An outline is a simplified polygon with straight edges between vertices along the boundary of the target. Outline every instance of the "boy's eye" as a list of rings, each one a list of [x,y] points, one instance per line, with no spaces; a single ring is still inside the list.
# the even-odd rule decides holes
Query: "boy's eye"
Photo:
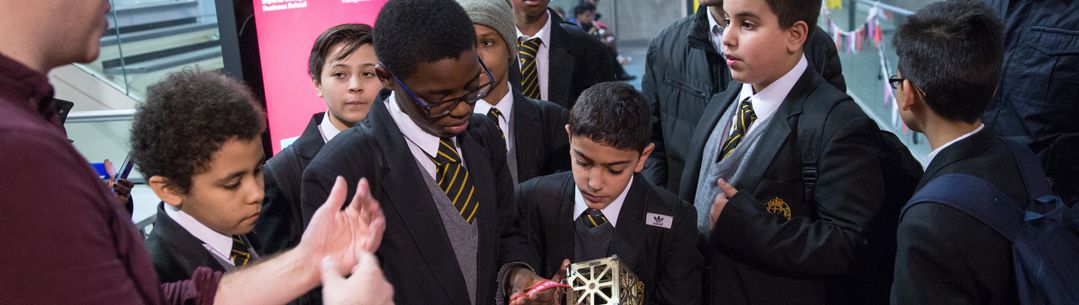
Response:
[[[344,77],[344,73],[338,72],[336,72],[331,75],[331,76],[335,78],[342,78]]]
[[[374,72],[366,71],[365,71],[360,75],[364,78],[372,78],[376,77],[376,74]]]
[[[494,44],[493,40],[482,40],[480,43],[482,47],[490,47],[494,45]]]
[[[240,185],[239,181],[235,183],[227,184],[223,186],[226,190],[237,190]]]
[[[609,169],[608,171],[612,174],[616,175],[620,175],[622,174],[624,170],[617,170]]]
[[[751,30],[755,28],[757,26],[751,22],[743,22],[742,24],[742,28],[749,30]]]

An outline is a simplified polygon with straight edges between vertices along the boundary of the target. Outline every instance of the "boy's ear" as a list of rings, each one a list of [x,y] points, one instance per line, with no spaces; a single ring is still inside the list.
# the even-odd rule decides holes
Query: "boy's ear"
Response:
[[[572,138],[572,134],[569,123],[564,126],[564,128],[567,134],[567,138]]]
[[[379,64],[375,67],[375,71],[376,75],[379,79],[382,84],[383,88],[392,90],[397,86],[392,79],[392,74]]]
[[[157,197],[167,204],[175,207],[179,207],[183,200],[183,196],[170,179],[160,176],[153,176],[147,181],[150,187]]]
[[[320,86],[321,88],[320,83],[319,81],[312,78],[312,83],[318,97],[323,98],[323,94],[321,93]]]
[[[633,172],[640,173],[643,169],[647,160],[652,152],[654,151],[655,145],[654,143],[650,143],[643,149],[637,164]]]
[[[787,51],[790,54],[795,54],[803,49],[804,45],[808,39],[809,28],[807,22],[799,20],[792,25],[788,30]]]

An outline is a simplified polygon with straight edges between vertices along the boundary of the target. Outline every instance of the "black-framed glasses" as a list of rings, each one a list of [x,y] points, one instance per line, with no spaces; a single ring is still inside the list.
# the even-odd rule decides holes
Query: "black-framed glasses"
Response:
[[[889,85],[893,88],[893,96],[899,88],[901,84],[904,80],[908,80],[910,79],[903,78],[897,75],[894,75],[888,78]],[[911,84],[921,95],[926,96],[925,92],[919,87],[911,80]]]
[[[426,113],[429,118],[440,118],[449,115],[462,101],[472,106],[481,99],[487,97],[494,85],[494,78],[489,69],[481,59],[477,58],[483,69],[488,79],[488,83],[480,85],[473,89],[458,97],[452,98],[445,98],[436,103],[430,103],[417,95],[395,75],[392,76],[393,79]]]

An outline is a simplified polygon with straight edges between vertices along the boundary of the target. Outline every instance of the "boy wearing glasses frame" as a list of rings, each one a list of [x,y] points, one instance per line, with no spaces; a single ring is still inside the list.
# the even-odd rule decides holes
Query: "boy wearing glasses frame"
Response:
[[[433,304],[488,305],[542,281],[530,268],[538,260],[518,227],[512,183],[506,161],[506,148],[500,132],[488,118],[473,114],[473,105],[491,91],[495,79],[477,54],[475,34],[471,21],[461,7],[449,0],[433,1],[402,0],[388,2],[378,14],[373,41],[380,63],[376,71],[385,88],[376,100],[366,120],[343,132],[328,143],[306,168],[302,181],[301,209],[306,220],[327,195],[336,176],[354,179],[365,177],[370,181],[372,194],[383,205],[387,223],[381,247],[376,251],[389,282],[394,285],[396,304]],[[555,290],[526,299],[535,304],[553,303]]]

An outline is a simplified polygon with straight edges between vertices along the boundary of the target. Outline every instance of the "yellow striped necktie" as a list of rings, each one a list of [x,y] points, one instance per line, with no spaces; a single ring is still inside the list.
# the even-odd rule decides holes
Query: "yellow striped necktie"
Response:
[[[518,41],[518,51],[522,76],[521,81],[522,94],[530,98],[537,99],[541,98],[539,83],[538,79],[537,54],[542,41],[538,36],[530,39]]]
[[[493,107],[491,107],[487,113],[487,117],[492,120],[495,124],[495,125],[498,129],[503,137],[504,140],[505,138],[505,134],[501,127],[500,122],[501,124],[500,119],[503,115],[497,108]]]
[[[474,184],[470,178],[468,170],[463,166],[460,156],[455,148],[451,138],[441,138],[436,156],[432,159],[436,164],[436,177],[437,183],[451,201],[459,213],[468,223],[472,223],[477,212],[479,203]]]
[[[745,136],[748,130],[757,118],[750,102],[750,97],[747,97],[741,101],[738,107],[732,132],[730,136],[722,147],[721,152],[716,162],[718,162],[730,155],[734,151]]]
[[[597,209],[589,208],[579,217],[584,224],[589,228],[595,228],[607,223],[608,219],[603,215],[601,211]]]
[[[239,268],[245,266],[249,263],[251,259],[251,255],[249,251],[250,245],[246,238],[240,235],[233,235],[232,237],[233,243],[232,250],[230,254],[230,258],[233,262],[235,267]]]

